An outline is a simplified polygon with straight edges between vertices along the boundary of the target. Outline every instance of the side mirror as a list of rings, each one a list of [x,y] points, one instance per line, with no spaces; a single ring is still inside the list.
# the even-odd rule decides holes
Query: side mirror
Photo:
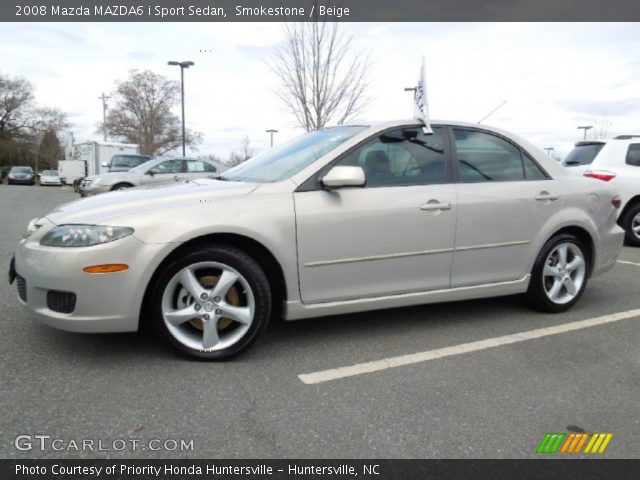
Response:
[[[320,181],[325,188],[330,189],[349,187],[360,187],[364,186],[366,180],[364,170],[358,166],[336,166],[331,169]]]
[[[105,162],[103,162],[102,164],[101,162],[101,167],[107,168],[108,166],[109,168],[109,163]]]
[[[149,175],[153,177],[154,176],[156,172],[152,169],[149,170],[144,173],[148,175]]]

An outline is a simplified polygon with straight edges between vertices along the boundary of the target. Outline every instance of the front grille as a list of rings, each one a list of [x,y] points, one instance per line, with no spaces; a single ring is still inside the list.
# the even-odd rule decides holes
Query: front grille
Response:
[[[19,275],[17,275],[16,278],[18,293],[19,296],[22,301],[26,303],[27,301],[27,289],[26,280],[22,277]]]
[[[76,293],[58,291],[54,290],[49,290],[47,293],[47,307],[51,310],[56,312],[68,314],[74,312],[76,301]]]

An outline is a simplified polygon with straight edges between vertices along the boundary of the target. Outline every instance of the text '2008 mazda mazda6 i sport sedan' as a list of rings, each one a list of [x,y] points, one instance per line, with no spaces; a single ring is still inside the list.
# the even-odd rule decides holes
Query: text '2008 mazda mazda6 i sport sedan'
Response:
[[[9,277],[17,279],[19,301],[37,319],[56,328],[80,332],[135,331],[141,322],[150,322],[158,333],[177,348],[196,357],[218,359],[235,354],[252,344],[276,314],[288,320],[436,302],[524,293],[532,307],[549,312],[565,311],[581,297],[589,278],[612,268],[620,252],[624,233],[616,224],[617,194],[604,182],[570,175],[539,149],[513,135],[493,128],[457,122],[435,122],[429,134],[416,121],[398,121],[367,125],[340,126],[312,132],[239,165],[218,178],[115,192],[69,203],[32,222],[17,249]]]

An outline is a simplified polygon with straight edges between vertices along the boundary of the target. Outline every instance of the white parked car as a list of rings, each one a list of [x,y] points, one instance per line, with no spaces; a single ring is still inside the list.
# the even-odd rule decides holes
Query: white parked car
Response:
[[[578,301],[589,279],[613,267],[622,247],[624,233],[615,222],[620,201],[611,185],[570,174],[538,148],[510,133],[477,124],[433,121],[433,134],[425,134],[421,125],[411,120],[328,128],[312,132],[242,163],[219,177],[109,193],[66,204],[31,222],[10,266],[10,281],[17,280],[19,302],[37,319],[56,328],[81,332],[135,331],[144,319],[170,344],[196,358],[219,359],[238,353],[254,342],[272,317],[281,315],[288,320],[420,304],[524,293],[531,306],[546,312],[564,312]]]
[[[581,141],[577,142],[569,154],[562,160],[561,164],[569,169],[573,174],[582,175],[589,167],[589,166],[606,143],[604,140],[589,140],[587,141]]]
[[[62,183],[57,171],[55,170],[44,170],[40,175],[40,182],[39,182],[41,186],[60,186]]]
[[[618,221],[625,231],[628,244],[640,247],[640,136],[622,135],[606,142],[585,171],[583,175],[605,181],[614,187],[621,197],[621,206]]]
[[[201,178],[215,175],[217,168],[206,159],[164,158],[156,158],[145,162],[126,171],[116,171],[87,177],[82,180],[79,187],[79,192],[82,197],[92,195],[144,185],[156,184],[160,183]]]

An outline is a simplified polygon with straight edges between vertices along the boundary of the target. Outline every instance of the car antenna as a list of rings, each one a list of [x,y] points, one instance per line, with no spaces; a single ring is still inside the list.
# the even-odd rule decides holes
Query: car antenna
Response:
[[[485,116],[479,121],[476,123],[480,124],[484,121],[499,109],[507,103],[507,100],[505,100],[497,106],[492,110]]]

